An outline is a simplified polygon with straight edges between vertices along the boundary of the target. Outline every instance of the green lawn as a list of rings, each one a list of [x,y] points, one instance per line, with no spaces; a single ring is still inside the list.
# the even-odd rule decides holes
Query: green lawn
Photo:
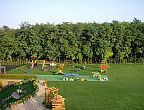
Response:
[[[53,86],[57,87],[60,89],[59,94],[63,95],[65,97],[66,101],[66,106],[67,110],[144,110],[144,64],[111,64],[108,71],[109,73],[108,78],[109,76],[109,81],[107,82],[48,82],[48,86],[52,87]],[[92,65],[92,70],[94,70],[95,65]]]
[[[56,87],[60,89],[59,93],[65,97],[66,101],[66,106],[67,110],[144,110],[144,64],[110,64],[108,70],[108,75],[109,81],[107,82],[98,82],[94,81],[90,82],[52,82],[48,81],[48,86],[52,87],[52,86]],[[101,66],[98,64],[90,64],[86,66],[86,70],[81,69],[78,73],[76,68],[82,68],[83,65],[78,64],[74,64],[72,65],[65,65],[63,69],[64,74],[65,73],[75,73],[87,75],[91,74],[91,72],[100,70],[99,66]],[[48,71],[41,71],[41,65],[40,65],[32,70],[30,70],[31,74],[48,75],[52,74],[53,72],[58,70],[55,68],[52,72],[52,70],[47,64]],[[16,75],[17,74],[22,73],[26,70],[22,69],[20,70],[19,69],[15,70]],[[25,73],[28,74],[30,73]]]
[[[38,78],[42,80],[49,79],[51,81],[59,81],[63,79],[63,76],[59,75],[53,75],[53,73],[57,72],[57,68],[60,65],[56,65],[58,66],[54,68],[53,68],[48,65],[47,65],[44,67],[48,70],[46,71],[42,71],[41,66],[43,65],[38,65],[36,66],[32,69],[30,69],[30,65],[25,65],[14,69],[13,72],[15,74],[20,74],[18,75],[22,74],[33,75],[38,75]],[[100,71],[100,64],[88,64],[86,65],[86,69],[83,69],[83,64],[65,64],[65,65],[62,71],[63,71],[64,74],[79,74],[79,77],[89,80],[93,80],[94,81],[98,79],[94,78],[93,78],[91,73],[96,71]],[[6,73],[13,75],[11,74],[12,70],[11,70]],[[76,70],[80,69],[79,70],[79,71]]]
[[[44,67],[48,70],[46,71],[42,71],[41,66],[43,65],[39,65],[38,63],[38,65],[33,68],[35,69],[30,69],[31,66],[30,65],[26,65],[19,67],[16,68],[12,70],[10,70],[6,73],[10,74],[14,73],[15,74],[33,74],[46,75],[50,75],[54,73],[52,72],[57,72],[57,68],[59,65],[59,64],[54,68],[52,68],[48,65],[47,65]],[[86,70],[82,69],[83,67],[83,65],[81,64],[65,64],[62,71],[66,74],[68,73],[72,73],[85,74],[89,74],[94,71],[100,71],[100,64],[87,64],[86,66]],[[80,68],[80,70],[78,73],[77,68]]]

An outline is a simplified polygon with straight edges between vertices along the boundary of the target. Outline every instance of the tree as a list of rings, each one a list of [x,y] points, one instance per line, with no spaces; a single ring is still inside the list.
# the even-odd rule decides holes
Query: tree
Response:
[[[114,21],[111,23],[103,22],[105,23],[79,23],[79,22],[75,24],[67,22],[62,23],[57,25],[48,23],[46,24],[38,24],[32,25],[27,22],[20,23],[20,29],[12,29],[7,26],[3,26],[0,30],[0,59],[14,59],[21,58],[25,59],[26,58],[30,59],[33,56],[43,59],[56,60],[60,62],[67,60],[72,60],[79,63],[86,62],[92,63],[93,62],[99,62],[104,59],[109,61],[109,59],[119,63],[119,62],[134,61],[140,61],[144,59],[144,22],[136,18],[131,22],[124,22]]]

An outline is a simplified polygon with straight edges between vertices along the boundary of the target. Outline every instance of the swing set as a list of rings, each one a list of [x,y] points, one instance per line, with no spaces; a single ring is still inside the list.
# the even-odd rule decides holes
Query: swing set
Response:
[[[42,68],[40,69],[44,70],[45,64],[45,60],[32,60],[31,70],[32,68],[33,70],[34,66],[36,66],[38,64],[42,64]]]

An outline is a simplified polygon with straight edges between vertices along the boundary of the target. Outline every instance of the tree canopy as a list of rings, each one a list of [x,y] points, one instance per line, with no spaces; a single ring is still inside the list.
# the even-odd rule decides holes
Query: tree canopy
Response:
[[[38,24],[32,25],[27,22],[21,23],[20,28],[18,29],[12,29],[7,26],[0,27],[0,59],[15,59],[20,58],[25,59],[29,59],[33,56],[37,57],[40,59],[45,59],[61,61],[70,60],[81,63],[82,62],[98,62],[103,59],[110,60],[114,62],[124,62],[125,60],[131,62],[138,60],[144,60],[144,23],[139,20],[135,18],[132,22],[124,22],[114,21],[111,23],[103,22],[105,23],[95,23],[97,22],[89,23],[78,23],[74,24],[74,23],[65,22],[61,24],[56,24],[58,25],[48,23],[46,24]]]

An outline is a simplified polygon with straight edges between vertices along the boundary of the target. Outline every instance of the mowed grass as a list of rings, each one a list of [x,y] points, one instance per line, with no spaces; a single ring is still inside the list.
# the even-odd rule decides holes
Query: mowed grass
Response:
[[[65,97],[65,101],[66,109],[69,110],[144,110],[144,64],[110,64],[109,67],[108,73],[109,81],[107,82],[48,82],[48,86],[53,87],[53,86],[59,88],[59,94],[64,96]],[[92,69],[94,70],[95,65],[92,65]]]
[[[56,73],[59,66],[59,64],[57,64],[55,68],[54,66],[53,68],[48,65],[45,65],[45,67],[46,71],[42,71],[42,65],[39,64],[32,69],[30,69],[31,65],[26,65],[15,68],[14,70],[14,67],[12,71],[12,69],[7,72],[9,74],[13,74],[11,73],[18,74],[30,74],[45,75],[52,75],[55,71]],[[90,72],[96,71],[100,71],[100,64],[87,64],[86,67],[85,71],[83,68],[83,64],[65,64],[62,70],[62,72],[66,74],[70,73],[81,74],[89,75],[92,73]],[[76,70],[80,69],[79,70],[79,71]]]

